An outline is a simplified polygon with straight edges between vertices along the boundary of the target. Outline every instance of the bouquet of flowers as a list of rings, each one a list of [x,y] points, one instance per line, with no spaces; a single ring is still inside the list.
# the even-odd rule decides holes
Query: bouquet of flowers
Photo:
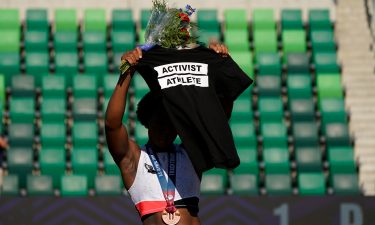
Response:
[[[148,24],[146,28],[145,37],[145,44],[140,46],[141,50],[147,51],[156,45],[159,45],[166,48],[183,48],[192,43],[196,43],[197,37],[191,34],[190,30],[197,28],[196,24],[191,22],[189,17],[196,11],[190,5],[186,5],[185,9],[168,8],[167,4],[165,0],[153,0],[153,6]],[[129,62],[122,60],[120,66],[120,70],[122,74],[126,72],[131,66]]]

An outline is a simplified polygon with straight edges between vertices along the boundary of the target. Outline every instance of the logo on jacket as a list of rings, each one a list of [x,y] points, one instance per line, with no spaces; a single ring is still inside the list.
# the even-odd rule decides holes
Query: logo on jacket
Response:
[[[189,86],[191,85],[199,87],[209,87],[208,76],[208,64],[198,63],[184,62],[182,63],[176,63],[168,64],[160,66],[154,68],[158,73],[158,82],[162,89],[178,86],[178,85]]]
[[[146,168],[148,173],[156,174],[156,172],[153,167],[153,166],[146,163],[144,163],[145,168]]]

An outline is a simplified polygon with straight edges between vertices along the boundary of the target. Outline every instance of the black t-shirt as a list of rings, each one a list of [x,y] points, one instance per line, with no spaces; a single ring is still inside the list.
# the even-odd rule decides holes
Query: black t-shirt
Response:
[[[233,139],[226,115],[220,101],[221,98],[233,101],[253,82],[239,67],[230,57],[223,57],[212,50],[204,47],[199,47],[192,49],[168,49],[157,46],[149,51],[143,53],[143,56],[136,68],[145,80],[151,91],[161,91],[162,93],[164,106],[181,139],[192,162],[197,172],[203,172],[213,167],[222,168],[234,168],[239,165],[240,161],[236,151]]]

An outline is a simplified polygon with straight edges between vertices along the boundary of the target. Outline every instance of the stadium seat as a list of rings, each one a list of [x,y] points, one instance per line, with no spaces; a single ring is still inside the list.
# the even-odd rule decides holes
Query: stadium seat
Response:
[[[75,121],[73,125],[72,131],[73,139],[73,146],[76,147],[86,147],[95,149],[97,148],[98,136],[98,129],[97,125],[95,121],[91,122],[79,122]],[[84,130],[86,132],[81,132]]]
[[[204,195],[222,195],[225,193],[227,185],[226,170],[220,169],[212,169],[208,171],[204,173],[203,173],[202,177],[201,186],[201,194]]]
[[[40,109],[41,114],[41,118],[43,122],[62,122],[65,120],[66,108],[66,102],[65,98],[47,97],[43,97],[43,100],[41,104],[41,111]]]
[[[321,74],[323,75],[318,74],[317,79],[317,83],[318,95],[319,101],[324,99],[325,98],[339,98],[339,99],[343,98],[343,90],[341,84],[341,78],[339,74],[334,74],[330,75],[326,74]]]
[[[77,22],[77,13],[75,9],[56,9],[55,12],[54,20],[55,22],[55,31],[58,32],[62,31],[77,32],[78,27]]]
[[[315,117],[314,102],[312,98],[300,99],[291,99],[290,97],[289,104],[289,108],[290,114],[292,121],[297,122],[304,122],[315,121]]]
[[[20,72],[20,56],[18,52],[10,53],[4,53],[0,52],[0,71],[3,75],[4,74],[6,85],[9,86],[11,85],[11,79],[12,75],[21,73]]]
[[[55,55],[55,72],[59,74],[67,74],[65,75],[70,76],[73,74],[77,73],[79,69],[79,61],[78,54],[75,52],[56,52]]]
[[[89,53],[85,53],[84,56],[84,69],[85,73],[99,74],[100,75],[107,73],[108,69],[108,62],[107,53],[103,52],[102,53],[98,52],[93,52]]]
[[[146,29],[149,19],[151,15],[151,10],[149,9],[142,9],[141,12],[141,16],[140,20],[141,24],[141,29],[144,30]],[[143,37],[142,35],[141,37]]]
[[[43,121],[40,132],[40,139],[42,147],[55,147],[64,146],[66,141],[66,127],[64,123],[64,120],[57,122],[47,122]]]
[[[267,193],[267,195],[290,195],[292,194],[291,177],[289,174],[267,174],[265,180],[265,185]]]
[[[13,123],[9,125],[8,126],[8,135],[9,145],[13,147],[30,147],[33,145],[34,139],[34,125],[32,124],[17,123]]]
[[[9,174],[9,175],[2,177],[2,186],[0,186],[0,196],[18,196],[19,194],[19,179],[17,175],[13,174]]]
[[[257,175],[259,174],[258,161],[258,156],[256,146],[250,147],[243,146],[241,147],[237,147],[237,151],[241,162],[241,164],[233,170],[234,174],[253,174]]]
[[[256,62],[258,69],[258,75],[273,75],[280,76],[282,71],[281,63],[280,62],[280,58],[278,53],[260,53],[256,55]]]
[[[326,74],[326,73],[330,74],[331,73],[338,73],[340,72],[340,68],[338,64],[337,63],[337,57],[335,52],[319,52],[314,54],[313,61],[315,63],[315,67],[316,73],[320,74],[322,73]]]
[[[252,120],[247,120],[249,121],[231,121],[230,124],[235,144],[238,147],[255,147],[257,144],[256,136],[255,131],[254,125]]]
[[[279,146],[281,147],[267,147],[263,149],[263,158],[265,167],[265,171],[267,175],[272,174],[288,174],[290,171],[290,169],[289,152],[287,147],[283,147]]]
[[[356,172],[356,164],[354,160],[354,153],[353,148],[348,146],[349,147],[329,147],[328,150],[328,158],[330,165],[330,170],[331,174],[344,174],[351,173],[355,174]]]
[[[310,31],[321,30],[331,30],[332,28],[329,11],[328,9],[312,9],[309,11],[308,18],[308,19]]]
[[[305,33],[303,30],[283,30],[282,33],[282,42],[284,58],[284,61],[286,61],[289,54],[290,53],[302,53],[306,52],[306,46],[307,48]]]
[[[233,108],[231,116],[231,121],[252,121],[253,119],[253,114],[251,102],[249,98],[242,98],[240,97],[234,102],[233,107]]]
[[[197,12],[197,24],[200,29],[208,30],[213,31],[219,32],[220,26],[217,16],[218,13],[216,9],[203,9],[198,11]]]
[[[112,46],[113,51],[116,52],[123,54],[125,52],[134,49],[135,45],[136,35],[134,31],[133,30],[127,31],[119,30],[112,30],[111,34]]]
[[[208,46],[209,43],[213,41],[214,42],[219,42],[221,38],[220,35],[221,35],[219,31],[214,31],[200,30],[198,36],[198,40],[203,43],[204,43]],[[235,43],[238,41],[232,41],[234,42],[229,42],[232,47],[230,48],[233,49],[237,49],[237,45]],[[241,39],[240,42],[241,43],[243,43]],[[245,44],[246,46],[248,45],[246,44]]]
[[[28,29],[25,33],[25,49],[27,53],[34,52],[48,52],[48,43],[49,39],[47,31],[29,30]]]
[[[35,79],[33,76],[25,75],[13,75],[11,79],[11,93],[12,97],[19,98],[19,97],[26,98],[33,98],[35,95]]]
[[[109,151],[107,146],[106,145],[103,149],[103,156],[104,168],[105,174],[110,175],[120,175],[120,171],[113,158]]]
[[[298,147],[298,145],[295,149],[295,154],[297,166],[298,171],[303,173],[304,172],[318,172],[322,171],[323,166],[322,161],[322,153],[318,145],[316,146],[311,145],[311,146],[302,147]]]
[[[97,117],[98,108],[97,103],[97,99],[95,98],[90,98],[84,97],[86,98],[75,98],[73,104],[73,119],[76,121],[95,121]]]
[[[48,73],[49,71],[49,56],[48,52],[30,52],[26,53],[26,73],[29,74],[36,76],[42,74]]]
[[[277,34],[275,30],[255,30],[253,34],[254,42],[254,50],[255,54],[262,53],[268,53],[266,52],[276,53],[278,50],[277,38]]]
[[[232,190],[234,195],[257,195],[259,194],[258,183],[258,175],[248,174],[235,174],[230,177],[231,189]]]
[[[6,97],[6,88],[5,79],[4,75],[0,73],[0,103],[1,103],[3,108],[5,107]]]
[[[300,147],[313,146],[317,146],[319,143],[318,129],[317,125],[315,121],[310,121],[312,122],[294,122],[292,126],[293,133],[294,145]]]
[[[268,75],[260,75],[262,76],[257,76],[255,83],[257,84],[258,92],[259,96],[266,97],[276,97],[281,96],[281,78],[280,76]]]
[[[114,74],[108,74],[103,77],[103,88],[104,96],[108,98],[111,97],[112,93],[116,86],[118,81],[118,76]]]
[[[336,47],[334,39],[334,35],[333,31],[312,31],[311,34],[311,42],[312,48],[314,53],[323,52],[336,52]]]
[[[100,176],[96,176],[95,183],[95,187],[96,195],[101,196],[116,195],[120,195],[122,190],[122,182],[120,178],[120,176],[110,175],[102,175]]]
[[[321,172],[315,172],[313,173],[299,173],[297,178],[298,182],[299,192],[300,195],[325,195],[326,191],[326,187],[324,174]]]
[[[27,123],[31,124],[34,122],[35,112],[35,102],[34,98],[21,98],[12,97],[10,101],[10,111],[9,109],[10,117],[12,123]]]
[[[347,117],[345,109],[345,104],[343,99],[331,98],[325,98],[320,101],[319,108],[321,115],[323,123],[324,124],[334,122],[345,122],[347,121],[346,117]]]
[[[53,186],[52,177],[48,176],[44,176],[29,175],[27,178],[27,192],[29,196],[51,196],[54,194],[53,190]]]
[[[95,75],[91,74],[77,74],[73,76],[73,94],[74,98],[86,97],[91,98],[95,98],[96,100],[97,92],[97,78]]]
[[[106,33],[106,25],[107,27],[106,19],[106,14],[105,9],[85,9],[84,12],[84,31],[85,31],[101,32]]]
[[[117,31],[134,31],[135,27],[135,25],[133,19],[133,13],[131,9],[114,9],[112,12],[112,30]]]
[[[33,150],[29,147],[23,148],[11,147],[7,153],[7,158],[8,172],[11,174],[17,174],[19,178],[19,183],[20,187],[25,188],[26,186],[26,181],[27,175],[32,173],[33,167]]]
[[[282,30],[299,30],[303,29],[302,11],[301,9],[283,9],[281,12],[281,22]]]
[[[0,30],[17,31],[19,31],[21,25],[20,21],[19,10],[17,9],[6,9],[2,8],[0,11]]]
[[[88,194],[88,186],[87,177],[83,175],[62,175],[61,178],[61,196],[65,197],[68,196],[87,196]]]
[[[359,195],[361,191],[358,185],[358,176],[357,174],[353,174],[349,173],[351,174],[333,174],[332,180],[332,184],[334,191],[335,195],[348,195],[352,196],[355,195]]]
[[[66,52],[73,53],[77,54],[78,42],[78,35],[76,31],[56,31],[54,34],[54,48],[55,52]]]
[[[250,44],[248,38],[248,32],[245,30],[229,30],[224,33],[224,41],[228,48],[231,53],[236,52],[245,52],[247,53],[250,49]]]
[[[39,8],[36,8],[32,9],[27,9],[26,12],[26,26],[27,30],[32,31],[39,31],[47,33],[49,32],[49,23],[48,18],[47,11],[48,10]]]
[[[84,52],[85,54],[90,52],[93,53],[102,53],[106,52],[106,33],[90,31],[87,31],[82,34],[83,36],[83,44]]]
[[[287,80],[288,94],[288,98],[292,100],[299,99],[313,98],[312,97],[312,91],[313,93],[312,86],[312,80],[309,74],[302,74],[298,75],[296,74],[294,75],[288,75]]]
[[[44,148],[43,146],[39,154],[39,160],[40,170],[42,175],[48,175],[52,177],[52,181],[54,189],[55,188],[60,188],[61,184],[61,180],[60,176],[65,174],[66,162],[66,152],[63,146],[59,146],[56,148]]]
[[[253,28],[255,31],[260,30],[275,30],[276,26],[276,22],[275,24],[273,9],[254,9],[253,12]]]
[[[288,139],[287,134],[287,128],[283,121],[279,121],[277,122],[261,122],[260,127],[263,143],[263,147],[280,147],[287,146]]]
[[[60,98],[64,98],[65,100],[67,84],[66,80],[67,80],[66,76],[57,74],[53,74],[55,75],[46,75],[42,77],[42,83],[41,88],[42,96],[51,98],[55,97]]]
[[[232,51],[231,56],[233,59],[248,76],[252,78],[254,77],[254,72],[253,61],[251,52],[247,51],[244,51],[240,52],[233,52]]]
[[[283,118],[283,103],[281,97],[260,97],[258,103],[258,108],[261,122],[273,121],[280,122]]]
[[[299,74],[309,74],[310,68],[310,62],[308,55],[305,53],[289,53],[287,57],[287,65],[288,75]]]
[[[73,173],[77,175],[86,175],[89,189],[90,188],[94,188],[95,184],[95,178],[97,174],[98,164],[98,150],[95,148],[76,148],[74,147],[72,151],[71,157]]]
[[[226,30],[246,30],[247,32],[248,26],[246,12],[244,9],[226,9],[224,12],[224,16],[225,26]]]

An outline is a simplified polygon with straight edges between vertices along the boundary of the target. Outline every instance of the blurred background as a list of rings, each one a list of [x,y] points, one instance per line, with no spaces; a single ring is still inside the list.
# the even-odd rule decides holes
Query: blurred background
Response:
[[[207,43],[211,38],[227,44],[232,57],[255,82],[235,103],[230,123],[242,165],[232,171],[213,169],[205,173],[202,180],[202,196],[211,196],[203,201],[203,208],[223,198],[241,208],[259,207],[249,196],[256,196],[255,202],[270,202],[270,209],[280,203],[264,196],[280,196],[291,204],[314,196],[324,202],[337,198],[337,205],[341,203],[342,194],[355,200],[364,214],[366,206],[375,209],[371,196],[375,195],[375,90],[374,49],[375,25],[373,0],[190,0],[186,1],[169,1],[171,6],[180,8],[190,3],[197,11],[193,16],[200,29],[200,41]],[[127,216],[137,216],[126,195],[118,170],[109,153],[105,142],[103,118],[107,104],[118,78],[120,58],[123,53],[144,42],[143,38],[150,13],[152,1],[98,0],[0,0],[0,100],[2,119],[0,126],[2,136],[8,140],[8,146],[1,151],[0,194],[0,212],[6,213],[5,205],[11,205],[16,210],[16,200],[26,205],[37,201],[44,206],[43,197],[29,196],[62,196],[49,201],[65,201],[67,196],[94,196],[92,205],[102,207],[101,196],[108,196],[108,202],[126,202]],[[140,75],[135,75],[132,81],[129,102],[123,121],[128,127],[131,136],[139,143],[146,143],[147,133],[135,116],[136,104],[149,89]],[[252,217],[259,217],[258,221],[223,223],[209,219],[216,216],[202,211],[204,224],[290,224],[285,220],[261,219],[263,211],[254,210]],[[354,217],[346,223],[324,221],[319,224],[375,224],[370,222],[360,223]],[[3,224],[13,224],[18,214],[10,214]],[[288,211],[281,207],[269,215],[287,215]],[[310,200],[300,206],[310,206]],[[130,224],[140,224],[135,218]],[[364,201],[369,201],[368,206],[361,205]],[[78,224],[96,224],[92,221]],[[305,221],[297,224],[309,224]],[[106,224],[118,224],[112,221]]]

